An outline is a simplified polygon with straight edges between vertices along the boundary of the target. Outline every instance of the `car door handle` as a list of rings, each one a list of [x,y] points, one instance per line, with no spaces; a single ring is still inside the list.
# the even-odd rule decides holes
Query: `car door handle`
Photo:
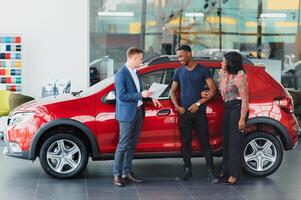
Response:
[[[171,110],[169,109],[162,109],[164,110],[160,110],[157,114],[157,116],[168,116],[171,112]]]

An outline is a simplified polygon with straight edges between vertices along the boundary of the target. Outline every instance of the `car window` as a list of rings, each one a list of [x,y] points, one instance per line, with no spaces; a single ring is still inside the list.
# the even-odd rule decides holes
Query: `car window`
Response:
[[[173,75],[174,73],[174,69],[168,69],[166,70],[160,70],[144,74],[143,76],[142,74],[142,80],[143,90],[148,90],[150,87],[152,83],[157,82],[155,83],[167,84],[168,86],[166,90],[161,94],[160,98],[169,98],[169,94],[172,82]],[[218,78],[219,80],[219,75],[218,73],[219,69],[217,68],[209,68],[210,71],[212,75],[214,81],[217,87],[219,87],[219,83]]]
[[[218,73],[219,69],[217,68],[209,68],[210,71],[214,82],[217,88],[219,87],[219,83],[218,78],[219,80],[219,75]],[[208,87],[206,83],[205,82],[204,89],[207,90],[208,88]]]
[[[219,88],[219,79],[218,81],[219,77],[219,72],[218,74],[219,70],[218,68],[211,68],[210,70],[214,81],[217,88],[218,86]]]
[[[152,83],[157,82],[155,83],[167,84],[168,86],[165,91],[161,94],[159,98],[169,98],[169,92],[171,87],[174,70],[175,69],[169,69],[165,70],[160,70],[144,74],[143,76],[142,74],[142,82],[143,90],[148,90],[152,84]]]
[[[115,75],[112,76],[107,78],[97,83],[92,86],[91,86],[83,91],[80,95],[83,96],[88,96],[100,91],[112,84],[114,83],[114,81]]]

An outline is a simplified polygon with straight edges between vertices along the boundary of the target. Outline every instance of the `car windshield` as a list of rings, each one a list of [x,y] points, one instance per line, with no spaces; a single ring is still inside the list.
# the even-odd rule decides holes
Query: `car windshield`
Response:
[[[81,96],[89,96],[105,88],[114,82],[114,76],[115,78],[114,74],[113,76],[107,78],[86,89],[79,95]]]

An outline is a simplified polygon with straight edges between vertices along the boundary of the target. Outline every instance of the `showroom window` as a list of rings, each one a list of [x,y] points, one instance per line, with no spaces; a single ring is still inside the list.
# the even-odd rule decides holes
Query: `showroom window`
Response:
[[[263,63],[267,65],[267,70],[274,74],[277,81],[289,81],[291,87],[298,89],[301,85],[296,79],[294,64],[300,60],[301,51],[300,16],[300,0],[277,1],[273,0],[258,0],[254,1],[244,0],[121,0],[90,0],[90,86],[115,73],[126,60],[126,50],[132,46],[140,47],[144,52],[144,57],[146,61],[161,55],[170,55],[175,54],[175,47],[179,44],[190,44],[195,56],[219,54],[220,50],[225,51],[234,50],[239,52],[250,59],[255,63]]]

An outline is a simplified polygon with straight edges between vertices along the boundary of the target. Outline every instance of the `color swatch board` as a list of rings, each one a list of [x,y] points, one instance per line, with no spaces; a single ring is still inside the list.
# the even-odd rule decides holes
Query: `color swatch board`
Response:
[[[0,35],[0,89],[3,89],[8,90],[14,92],[21,92],[22,90],[22,49],[21,36],[11,35]]]

